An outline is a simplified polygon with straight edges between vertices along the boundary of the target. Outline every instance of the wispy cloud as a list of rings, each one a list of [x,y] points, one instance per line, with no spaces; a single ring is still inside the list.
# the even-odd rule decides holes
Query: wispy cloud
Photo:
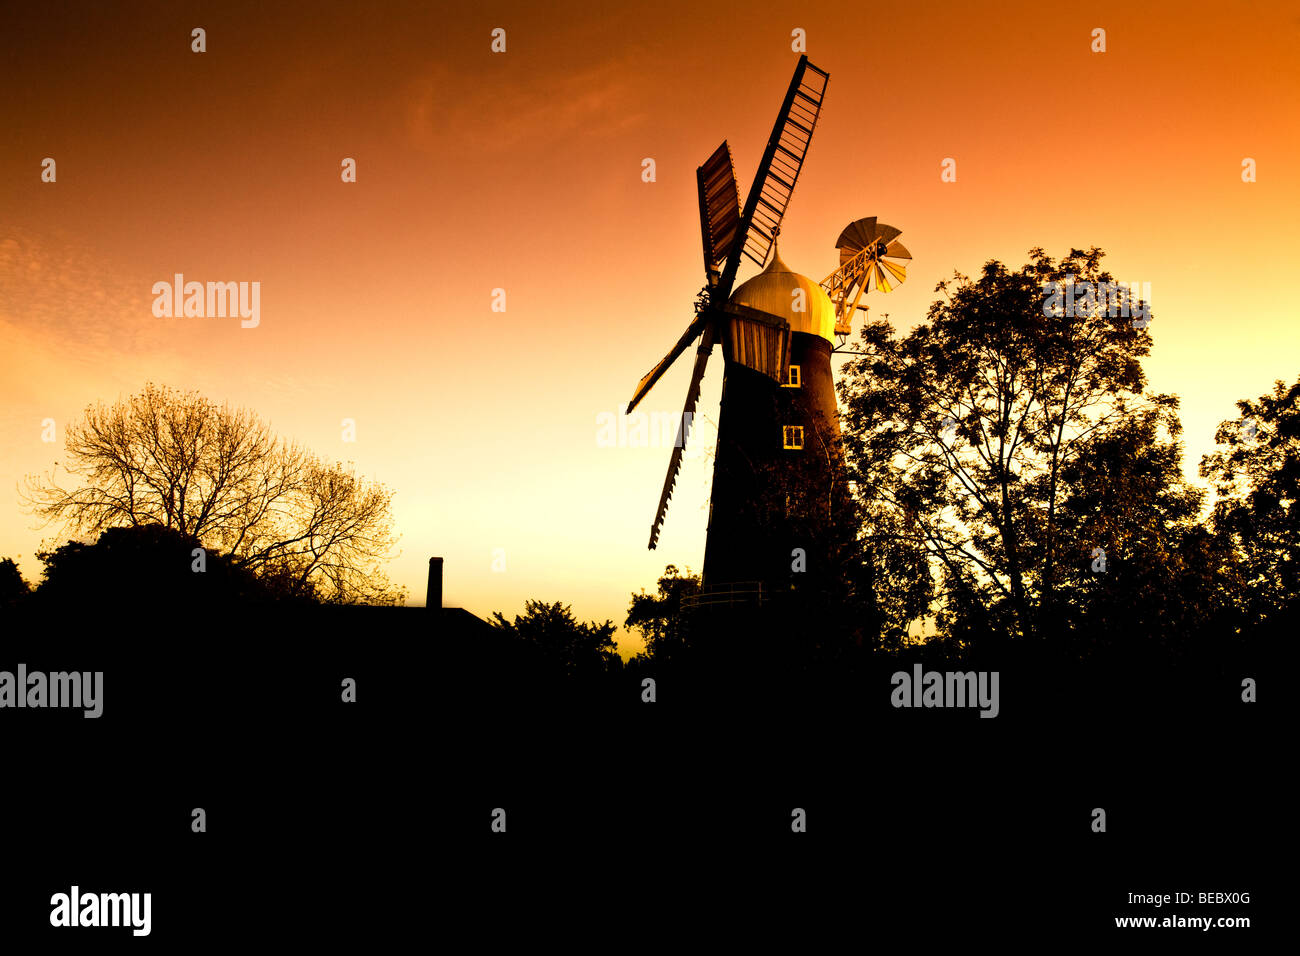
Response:
[[[438,66],[411,81],[407,89],[407,131],[417,147],[432,154],[454,149],[489,152],[509,152],[526,144],[530,150],[571,137],[601,138],[645,122],[644,99],[638,95],[623,64],[613,61],[578,71],[557,71],[547,74],[509,75],[489,83],[470,83],[446,66]]]
[[[0,232],[0,333],[6,344],[0,364],[4,378],[3,395],[7,402],[36,400],[49,395],[51,387],[61,391],[70,379],[85,376],[118,379],[146,369],[154,375],[169,365],[164,330],[141,319],[150,316],[150,290],[144,283],[133,284],[87,247],[62,237],[9,229]]]

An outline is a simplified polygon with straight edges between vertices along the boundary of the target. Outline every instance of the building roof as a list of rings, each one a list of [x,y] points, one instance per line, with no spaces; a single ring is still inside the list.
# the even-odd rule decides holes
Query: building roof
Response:
[[[758,310],[789,323],[792,331],[817,335],[834,344],[835,309],[825,290],[814,280],[790,270],[780,258],[778,250],[774,247],[772,260],[763,271],[739,286],[731,296],[730,302]],[[804,311],[795,311],[801,297]],[[796,298],[795,290],[803,290],[804,296]]]

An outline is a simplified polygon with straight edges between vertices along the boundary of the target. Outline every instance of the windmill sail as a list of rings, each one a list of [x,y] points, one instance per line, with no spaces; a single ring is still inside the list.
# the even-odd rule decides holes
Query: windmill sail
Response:
[[[665,357],[648,373],[640,380],[624,413],[630,413],[685,349],[700,335],[708,320],[704,315],[697,315],[679,340]]]
[[[705,325],[688,390],[677,437],[671,456],[649,541],[649,549],[655,549],[680,467],[685,446],[700,394],[703,375],[713,344],[713,327],[710,323]]]
[[[742,253],[761,267],[765,263],[788,206],[818,120],[828,81],[828,74],[811,64],[805,56],[801,56],[762,158],[742,217],[746,227]]]
[[[740,220],[740,203],[739,188],[728,143],[724,141],[697,171],[697,176],[705,268],[710,288],[716,285],[720,276],[721,264],[733,247]]]

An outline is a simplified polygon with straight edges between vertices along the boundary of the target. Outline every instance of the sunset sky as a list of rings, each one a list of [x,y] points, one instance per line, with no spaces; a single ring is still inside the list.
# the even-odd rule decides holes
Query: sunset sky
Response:
[[[902,4],[692,3],[557,5],[313,4],[26,4],[5,14],[0,37],[0,551],[38,581],[40,542],[59,542],[20,508],[18,483],[61,460],[64,429],[88,404],[126,396],[154,380],[257,411],[279,433],[393,488],[401,554],[389,571],[422,604],[428,556],[446,557],[446,604],[514,616],[529,598],[570,602],[579,618],[623,622],[631,591],[652,587],[666,564],[701,568],[710,473],[707,456],[687,460],[656,552],[646,547],[669,450],[598,446],[597,416],[617,410],[685,328],[703,281],[694,170],[726,137],[746,191],[797,58],[790,32],[805,29],[810,60],[831,74],[825,107],[780,237],[783,260],[819,281],[839,264],[833,241],[849,221],[871,215],[898,227],[914,258],[902,289],[867,301],[904,331],[924,318],[938,281],[997,257],[1016,269],[1035,245],[1057,256],[1099,244],[1116,279],[1150,283],[1155,347],[1146,365],[1152,388],[1181,396],[1189,476],[1234,405],[1300,373],[1300,315],[1295,294],[1300,174],[1300,12],[1293,3]],[[261,325],[245,330],[235,318],[156,319],[151,286],[177,273],[198,281],[260,281]],[[642,402],[644,412],[680,413],[690,366],[689,353]],[[699,411],[715,424],[723,364],[715,353]],[[340,182],[342,158],[357,159],[357,183]],[[191,53],[192,28],[206,29],[207,53]],[[57,160],[57,183],[40,182],[43,158]],[[58,444],[40,441],[44,418],[57,421]],[[941,162],[956,159],[957,182],[940,182]],[[495,27],[506,29],[507,52],[490,52]],[[1096,27],[1106,29],[1106,53],[1089,50]],[[1257,161],[1257,183],[1242,182],[1244,158]],[[506,290],[506,312],[491,311],[493,288]],[[645,157],[656,160],[657,182],[641,181]],[[357,442],[341,441],[345,418],[356,420]]]

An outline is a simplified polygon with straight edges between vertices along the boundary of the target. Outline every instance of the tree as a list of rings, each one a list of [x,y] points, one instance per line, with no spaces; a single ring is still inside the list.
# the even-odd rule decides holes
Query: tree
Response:
[[[1201,459],[1200,474],[1210,480],[1217,496],[1213,514],[1213,527],[1238,559],[1242,575],[1241,606],[1248,629],[1292,618],[1300,607],[1300,448],[1300,379],[1291,387],[1277,380],[1272,393],[1236,403],[1242,415],[1236,420],[1222,422],[1216,433],[1217,450]]]
[[[1157,655],[1167,659],[1202,649],[1204,640],[1226,636],[1223,627],[1234,575],[1231,555],[1201,524],[1205,492],[1183,480],[1179,422],[1172,408],[1158,407],[1128,416],[1121,426],[1094,433],[1083,441],[1061,472],[1062,495],[1055,528],[1060,560],[1055,623],[1077,657],[1121,649],[1127,655]],[[1027,537],[1029,549],[1040,552],[1044,544],[1032,529]]]
[[[688,570],[683,575],[675,565],[668,564],[657,583],[657,594],[647,594],[644,589],[638,594],[632,594],[628,613],[624,626],[639,633],[644,641],[646,658],[661,662],[678,657],[686,642],[688,633],[681,610],[682,597],[699,593],[701,578]]]
[[[923,551],[939,586],[939,625],[949,635],[960,629],[952,614],[960,610],[967,625],[977,608],[981,634],[1050,635],[1064,624],[1062,587],[1077,563],[1076,544],[1061,529],[1061,507],[1069,493],[1067,473],[1086,454],[1098,454],[1095,438],[1132,425],[1135,416],[1176,410],[1176,397],[1144,394],[1145,379],[1139,359],[1150,350],[1149,314],[1101,268],[1101,250],[1072,250],[1059,264],[1035,248],[1028,264],[1013,273],[997,260],[987,263],[977,281],[957,273],[953,283],[940,283],[927,322],[900,339],[885,322],[868,323],[861,332],[863,357],[847,364],[840,388],[845,404],[845,442],[856,485],[869,505],[885,515],[882,527],[901,538],[903,556]]]
[[[106,611],[125,611],[133,616],[143,612],[171,618],[179,610],[191,618],[198,612],[234,605],[289,600],[310,600],[311,595],[296,587],[286,592],[285,582],[257,574],[214,551],[195,556],[200,541],[192,536],[160,524],[145,524],[136,526],[107,528],[93,544],[71,541],[51,551],[37,554],[45,565],[44,576],[34,595],[38,607],[47,606],[91,612],[102,616]]]
[[[22,575],[15,562],[9,558],[0,559],[0,610],[11,609],[20,605],[26,600],[30,593],[30,587]]]
[[[494,613],[489,623],[532,647],[570,676],[588,676],[618,669],[621,664],[613,638],[615,628],[610,620],[599,626],[593,622],[584,624],[575,619],[568,605],[529,600],[525,604],[525,612],[510,622],[499,611]]]
[[[67,472],[84,483],[66,490],[51,478],[28,482],[26,497],[33,513],[66,529],[94,533],[116,526],[160,525],[201,541],[207,547],[227,553],[234,564],[279,581],[284,586],[340,603],[396,603],[404,596],[391,590],[378,565],[389,558],[396,540],[391,529],[391,492],[381,485],[364,482],[341,464],[327,464],[297,446],[274,437],[268,427],[249,411],[216,405],[197,394],[148,384],[143,391],[115,404],[88,407],[82,420],[67,429]]]

